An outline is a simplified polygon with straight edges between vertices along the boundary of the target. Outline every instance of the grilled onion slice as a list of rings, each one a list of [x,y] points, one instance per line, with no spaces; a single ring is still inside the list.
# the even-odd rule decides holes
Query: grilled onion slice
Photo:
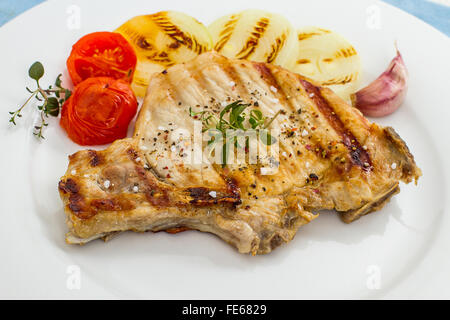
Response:
[[[348,100],[350,94],[354,93],[357,89],[361,67],[360,58],[354,47],[348,41],[338,34],[332,31],[316,27],[305,27],[298,30],[298,54],[293,62],[284,66],[288,68],[293,65],[290,69],[295,72],[306,76],[331,89],[343,99]]]
[[[137,16],[129,20],[122,25],[115,31],[123,35],[132,45],[135,49],[138,61],[132,85],[133,89],[137,95],[143,97],[145,93],[151,73],[160,72],[173,65],[191,60],[201,53],[211,50],[212,46],[211,38],[207,29],[204,25],[192,17],[183,13],[172,11],[165,11],[149,15]]]
[[[245,59],[260,62],[264,62],[287,66],[294,61],[297,48],[296,33],[289,21],[280,15],[258,10],[246,10],[239,13],[226,15],[218,19],[209,26],[209,30],[213,40],[213,49],[227,57],[232,58]]]

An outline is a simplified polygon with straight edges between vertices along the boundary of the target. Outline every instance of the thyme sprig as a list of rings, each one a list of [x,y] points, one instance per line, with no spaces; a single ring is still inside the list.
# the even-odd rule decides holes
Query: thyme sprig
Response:
[[[36,137],[44,139],[43,132],[43,128],[47,127],[49,123],[45,120],[50,116],[57,117],[64,102],[70,97],[71,93],[69,89],[61,87],[61,74],[59,74],[55,81],[54,86],[50,85],[47,89],[43,89],[38,81],[43,77],[45,70],[41,62],[34,62],[29,69],[28,74],[30,78],[36,81],[37,89],[32,90],[26,86],[26,90],[31,94],[22,106],[15,111],[8,112],[11,116],[9,122],[15,125],[18,118],[22,118],[22,112],[26,105],[34,98],[43,104],[36,106],[40,112],[40,124],[35,126],[33,133]]]
[[[217,129],[219,134],[212,134],[208,144],[214,150],[213,146],[218,143],[222,143],[222,166],[226,166],[227,160],[228,148],[232,145],[238,148],[244,148],[248,151],[249,139],[247,136],[245,142],[245,147],[239,145],[235,134],[228,135],[226,130],[239,130],[246,131],[252,129],[257,131],[259,140],[266,145],[272,145],[277,141],[267,130],[272,123],[281,111],[279,111],[270,119],[264,116],[260,110],[254,109],[247,113],[243,112],[251,105],[242,103],[242,100],[238,100],[225,106],[221,111],[218,118],[215,113],[208,110],[195,112],[189,107],[189,112],[190,116],[201,120],[203,124],[202,132],[212,129]],[[224,118],[228,114],[228,121]],[[245,121],[248,115],[247,126]]]

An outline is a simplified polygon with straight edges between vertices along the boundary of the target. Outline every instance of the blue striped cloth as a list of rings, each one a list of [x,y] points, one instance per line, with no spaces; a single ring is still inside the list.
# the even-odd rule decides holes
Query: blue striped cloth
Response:
[[[384,0],[384,1],[404,10],[428,23],[444,33],[448,36],[450,36],[450,6],[441,5],[430,1],[422,0]],[[0,0],[0,26],[26,10],[44,1],[45,0]]]
[[[45,0],[0,0],[0,26],[7,22],[28,9],[44,1]]]
[[[450,6],[443,5],[429,1],[421,0],[383,0],[383,1],[393,5],[415,16],[433,26],[437,29],[444,33],[448,36],[450,36]]]

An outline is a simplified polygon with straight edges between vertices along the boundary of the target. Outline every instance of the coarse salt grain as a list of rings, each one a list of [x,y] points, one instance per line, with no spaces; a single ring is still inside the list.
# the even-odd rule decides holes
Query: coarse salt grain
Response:
[[[76,170],[72,170],[71,173],[73,175],[77,174],[76,173]]]
[[[310,163],[308,162],[306,162],[305,165],[306,168],[309,168],[310,167]]]
[[[305,137],[309,134],[307,130],[305,128],[302,132],[302,136]]]
[[[234,81],[230,81],[229,84],[231,87],[235,86],[235,82]]]
[[[139,157],[138,157],[134,160],[137,162],[138,162],[142,159]]]
[[[111,186],[111,182],[109,180],[105,180],[104,182],[104,186],[105,188],[109,188]]]
[[[397,167],[397,164],[396,163],[392,163],[391,167],[394,171]]]
[[[274,103],[278,103],[279,101],[279,99],[275,98],[269,98],[270,101]]]
[[[284,153],[283,151],[282,156],[287,157],[287,153],[285,151]]]
[[[272,86],[270,86],[270,90],[275,93],[278,91],[276,87]]]
[[[310,99],[311,98],[315,96],[315,95],[316,94],[312,93],[310,94],[309,95]]]
[[[88,174],[84,174],[84,178],[89,178],[89,175]]]
[[[137,193],[139,191],[139,187],[137,186],[133,186],[133,192]]]
[[[209,191],[209,195],[214,198],[216,198],[217,194],[215,191],[211,191],[210,193]]]
[[[166,129],[165,127],[161,126],[160,127],[159,125],[158,130],[163,131],[167,130]]]
[[[171,146],[171,150],[172,152],[176,152],[176,147],[175,146]]]

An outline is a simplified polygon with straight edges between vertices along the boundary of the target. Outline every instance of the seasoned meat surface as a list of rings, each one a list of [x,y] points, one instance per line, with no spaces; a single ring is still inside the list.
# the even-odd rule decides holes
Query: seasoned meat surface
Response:
[[[351,222],[363,215],[379,209],[399,190],[399,181],[407,183],[418,179],[421,173],[406,145],[391,127],[384,128],[368,120],[328,89],[319,87],[312,81],[279,67],[268,64],[229,59],[210,51],[189,62],[174,66],[163,72],[152,76],[143,105],[138,116],[133,137],[117,141],[103,151],[84,150],[70,156],[68,170],[59,183],[59,191],[65,206],[69,231],[66,238],[68,243],[84,243],[97,238],[106,238],[121,231],[161,231],[176,232],[192,229],[213,233],[234,246],[242,253],[263,254],[292,239],[300,226],[318,217],[317,211],[325,209],[336,210],[345,222]],[[195,141],[196,123],[194,114],[205,111],[218,115],[225,105],[238,100],[251,105],[247,110],[256,109],[269,118],[279,113],[269,128],[277,133],[277,158],[273,162],[273,154],[258,155],[256,163],[239,162],[223,165],[197,157]],[[207,142],[203,140],[200,145],[203,149]]]

